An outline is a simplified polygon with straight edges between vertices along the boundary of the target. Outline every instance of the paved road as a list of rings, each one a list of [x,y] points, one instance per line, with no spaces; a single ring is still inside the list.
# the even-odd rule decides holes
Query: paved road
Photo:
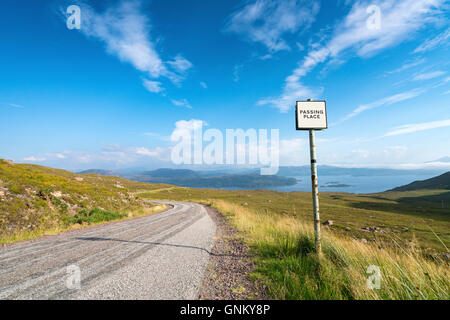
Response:
[[[198,292],[209,257],[209,251],[212,245],[216,227],[203,206],[191,203],[171,202],[173,208],[164,212],[144,217],[128,220],[46,238],[30,243],[0,249],[0,299],[197,299]]]

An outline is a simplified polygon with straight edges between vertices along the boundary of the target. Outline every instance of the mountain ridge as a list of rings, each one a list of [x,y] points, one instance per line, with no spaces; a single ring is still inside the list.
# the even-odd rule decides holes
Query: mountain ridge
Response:
[[[450,171],[441,175],[428,179],[415,181],[409,184],[392,189],[391,191],[405,191],[428,190],[450,190]]]

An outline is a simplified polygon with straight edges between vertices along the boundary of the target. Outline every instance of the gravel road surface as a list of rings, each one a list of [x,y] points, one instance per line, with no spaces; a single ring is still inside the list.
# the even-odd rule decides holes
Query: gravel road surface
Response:
[[[172,209],[148,216],[113,223],[45,238],[35,241],[0,249],[0,299],[196,299],[209,258],[216,227],[203,206],[193,203],[171,202],[162,202],[173,205]]]

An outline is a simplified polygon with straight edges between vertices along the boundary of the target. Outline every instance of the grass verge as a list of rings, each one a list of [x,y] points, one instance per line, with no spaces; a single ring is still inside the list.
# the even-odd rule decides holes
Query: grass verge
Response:
[[[95,208],[89,211],[87,210],[82,210],[64,223],[50,228],[44,228],[29,230],[23,230],[15,232],[11,234],[4,235],[0,237],[0,244],[8,244],[21,241],[36,239],[45,236],[56,235],[68,231],[82,229],[89,226],[96,225],[138,217],[156,213],[164,210],[167,208],[163,203],[152,207],[146,207],[126,213],[114,212]]]
[[[256,254],[256,262],[257,268],[253,274],[254,278],[262,281],[267,285],[270,295],[276,299],[406,299],[450,299],[449,266],[446,261],[426,259],[413,245],[408,249],[401,247],[384,247],[382,243],[365,243],[324,230],[322,235],[323,254],[318,257],[314,251],[313,225],[291,216],[256,211],[222,200],[207,200],[208,204],[217,209],[228,218],[235,227],[244,234],[246,242]],[[380,289],[369,289],[367,282],[375,275],[367,273],[370,265],[380,269]]]

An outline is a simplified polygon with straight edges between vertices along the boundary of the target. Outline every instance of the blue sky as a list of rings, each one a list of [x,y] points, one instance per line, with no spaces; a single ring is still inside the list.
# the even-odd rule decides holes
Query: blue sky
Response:
[[[0,35],[2,42],[0,53],[0,111],[1,157],[20,162],[29,162],[69,169],[147,167],[170,166],[171,135],[176,130],[202,119],[209,129],[280,129],[280,163],[286,165],[308,164],[307,132],[295,131],[294,101],[310,98],[327,100],[329,129],[317,133],[319,163],[336,165],[417,168],[428,166],[450,167],[444,163],[423,164],[450,155],[450,45],[449,0],[308,1],[232,0],[221,1],[187,0],[171,1],[74,1],[3,0],[0,12]],[[66,8],[73,3],[81,7],[81,29],[69,30],[66,25]],[[370,6],[379,8],[380,20],[371,20],[375,15]]]

